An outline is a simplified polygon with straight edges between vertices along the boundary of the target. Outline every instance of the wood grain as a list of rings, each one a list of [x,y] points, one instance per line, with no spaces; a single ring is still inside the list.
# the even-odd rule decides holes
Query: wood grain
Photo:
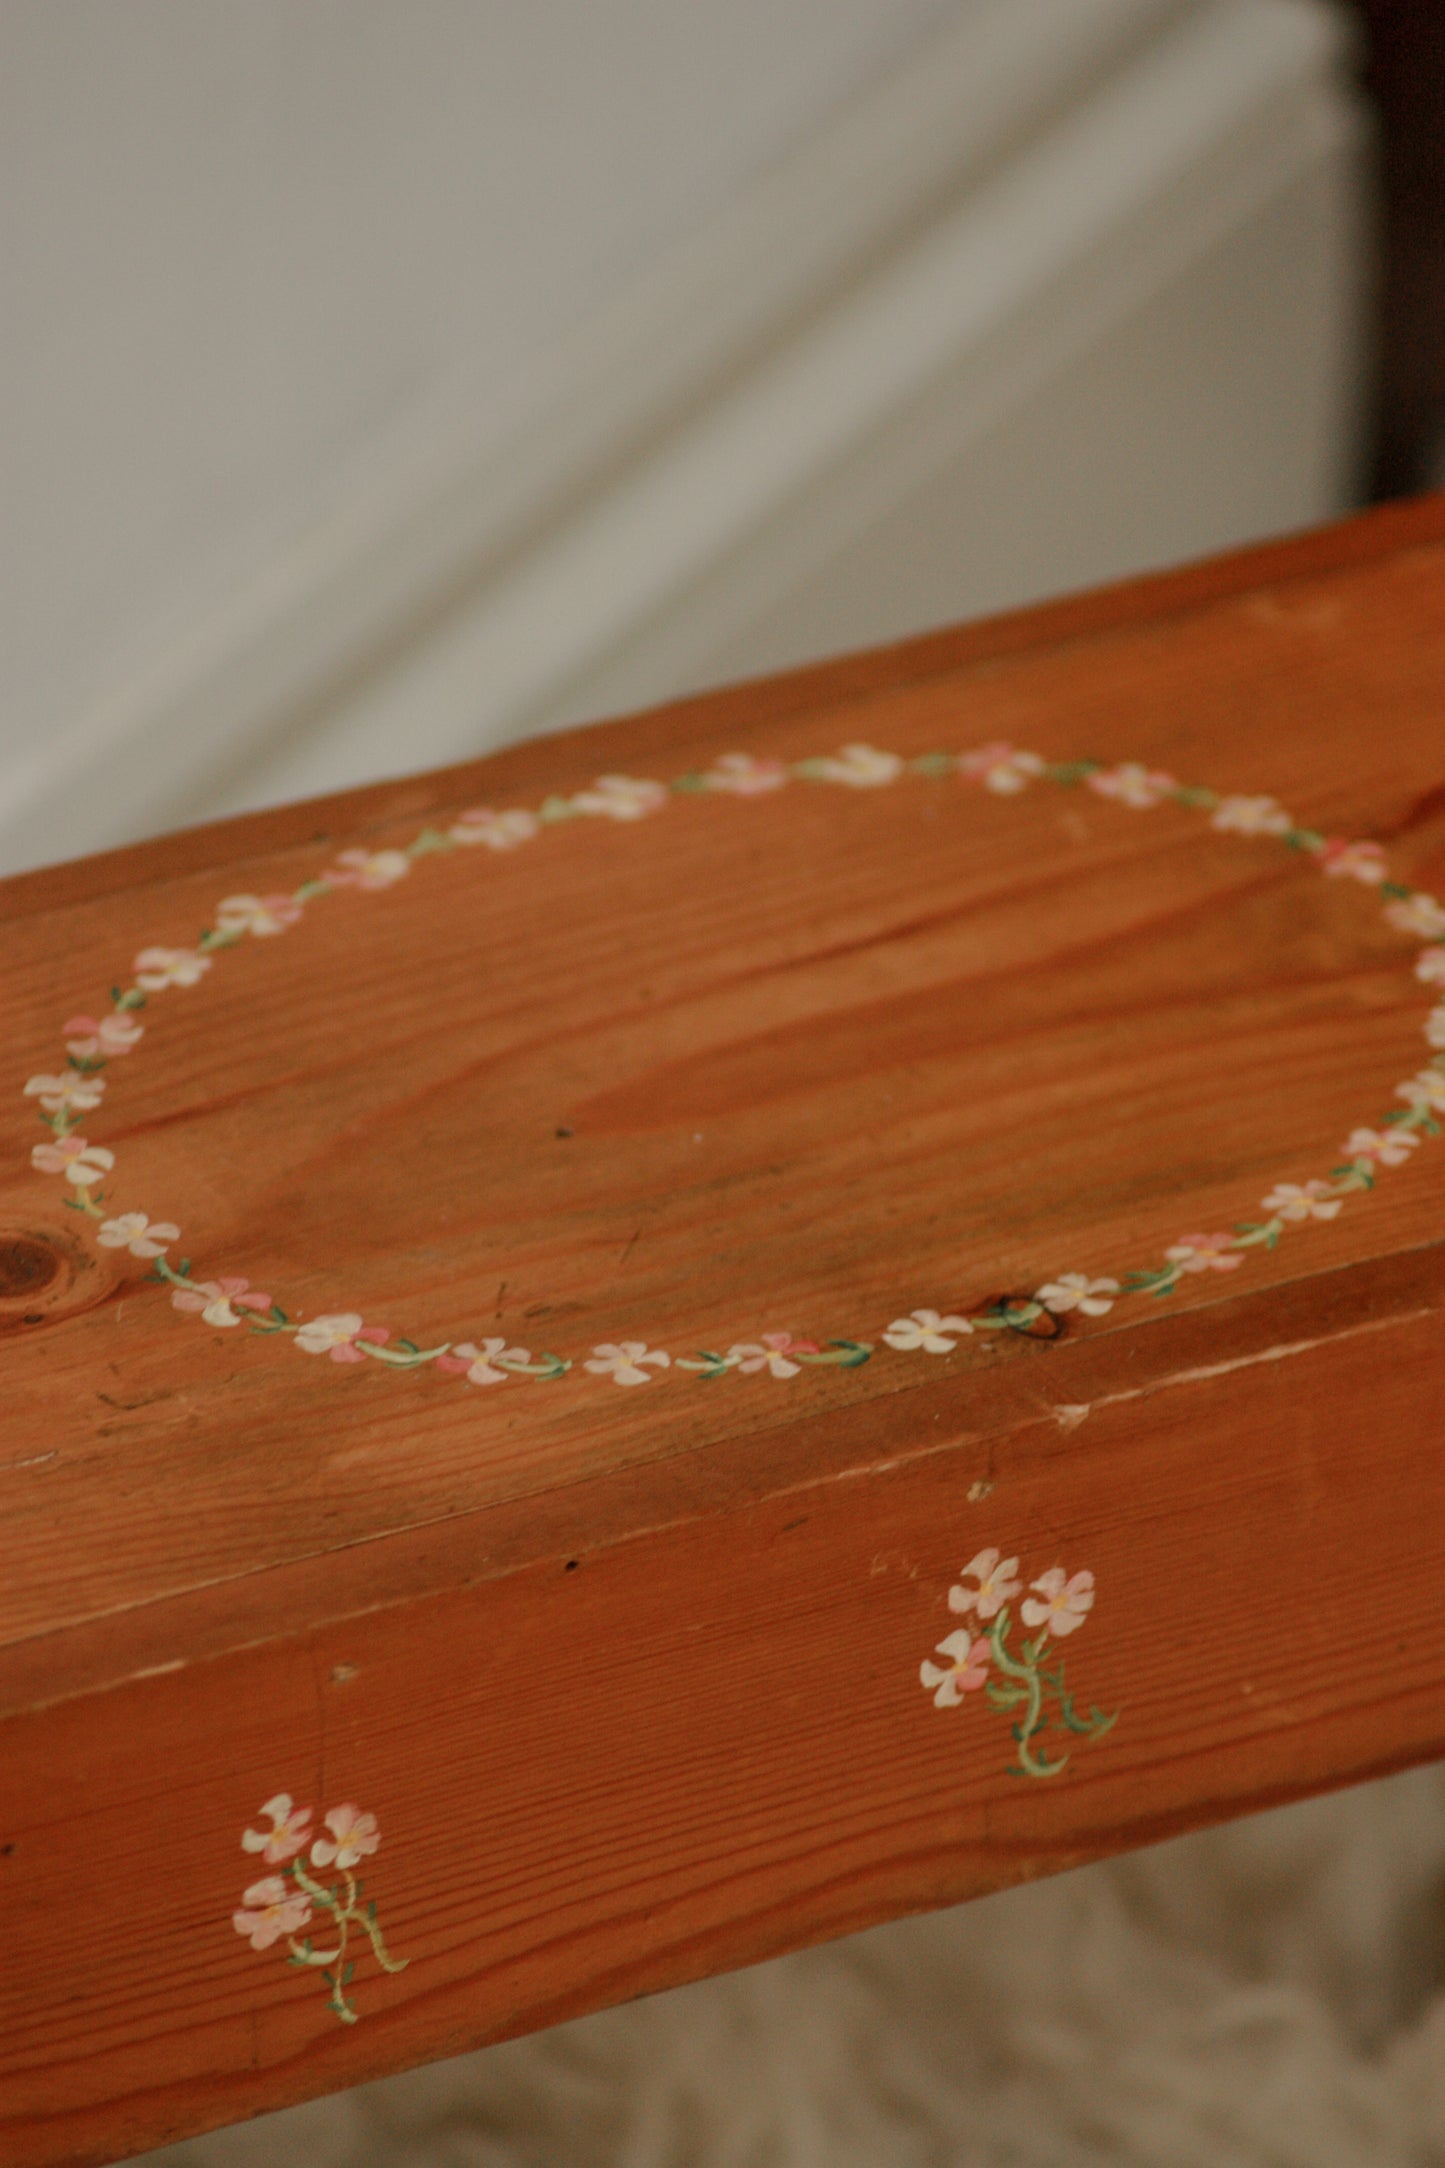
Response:
[[[1247,1264],[1040,1339],[981,1333],[942,1358],[889,1351],[883,1327],[918,1306],[968,1310],[1061,1272],[1149,1264],[1185,1230],[1238,1224],[1274,1182],[1320,1175],[1420,1062],[1424,991],[1369,892],[1170,804],[1142,813],[1049,785],[1003,799],[940,777],[855,792],[800,783],[751,802],[682,796],[645,823],[565,822],[517,853],[424,859],[394,890],[330,896],[284,937],[226,951],[201,985],[165,997],[86,1132],[118,1155],[116,1202],[178,1221],[199,1276],[241,1272],[301,1316],[352,1309],[425,1343],[497,1332],[578,1364],[557,1382],[476,1389],[453,1377],[307,1359],[292,1343],[179,1317],[141,1260],[102,1248],[28,1159],[40,1131],[20,1088],[149,943],[192,943],[224,894],[294,889],[354,842],[385,849],[475,802],[533,805],[609,771],[671,777],[733,749],[797,760],[859,739],[909,755],[1007,737],[1052,759],[1139,759],[1225,791],[1273,793],[1310,827],[1383,840],[1404,882],[1445,887],[1445,508],[1434,502],[1210,566],[521,748],[465,769],[220,826],[0,885],[0,997],[9,1079],[0,1098],[0,1484],[8,1567],[0,1593],[0,2153],[23,2168],[110,2160],[150,2144],[765,1954],[1445,1751],[1437,1625],[1445,1525],[1434,1433],[1445,1374],[1445,1144]],[[963,1562],[985,1544],[1095,1573],[1098,1605],[1067,1653],[1072,1677],[1119,1722],[1047,1784],[1010,1776],[1007,1722],[979,1704],[939,1711],[917,1684]],[[338,2026],[314,1980],[236,1938],[241,1830],[275,1791],[373,1809],[384,1836],[367,1881],[407,1971],[358,1979],[359,2024]],[[579,1366],[601,1340],[704,1349],[778,1330],[874,1342],[865,1367],[614,1387]]]

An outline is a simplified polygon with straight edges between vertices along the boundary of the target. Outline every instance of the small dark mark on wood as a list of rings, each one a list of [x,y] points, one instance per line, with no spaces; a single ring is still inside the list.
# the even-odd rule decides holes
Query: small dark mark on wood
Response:
[[[555,1130],[555,1136],[559,1139],[567,1139],[572,1137],[574,1133],[570,1127],[558,1126]]]
[[[580,1562],[574,1558],[566,1561],[564,1571],[571,1572],[577,1570]]]

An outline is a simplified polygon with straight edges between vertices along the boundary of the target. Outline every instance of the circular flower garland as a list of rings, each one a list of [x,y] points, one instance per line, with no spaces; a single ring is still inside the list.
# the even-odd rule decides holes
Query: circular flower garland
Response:
[[[1236,1270],[1253,1248],[1272,1248],[1290,1230],[1335,1217],[1349,1197],[1373,1188],[1379,1170],[1404,1165],[1445,1116],[1445,907],[1430,894],[1393,882],[1378,843],[1331,838],[1301,826],[1270,796],[1225,795],[1137,763],[1053,762],[1001,741],[962,752],[903,756],[855,742],[834,755],[790,762],[732,753],[668,783],[609,774],[571,797],[551,796],[536,810],[466,810],[445,829],[426,827],[404,848],[344,850],[328,871],[286,894],[226,896],[193,948],[147,947],[135,958],[133,984],[113,988],[108,1014],[75,1016],[64,1027],[68,1063],[57,1074],[35,1075],[25,1085],[52,1137],[32,1150],[34,1167],[63,1179],[75,1193],[64,1202],[96,1221],[98,1244],[152,1262],[154,1276],[171,1287],[173,1305],[212,1326],[292,1336],[298,1349],[342,1365],[374,1360],[397,1370],[432,1365],[478,1386],[559,1378],[575,1367],[621,1386],[641,1386],[674,1369],[712,1380],[729,1373],[791,1379],[809,1365],[858,1366],[875,1354],[875,1342],[854,1338],[818,1341],[775,1330],[721,1349],[677,1355],[633,1340],[597,1344],[580,1362],[489,1338],[423,1347],[349,1311],[299,1319],[240,1277],[195,1278],[190,1260],[168,1261],[181,1230],[138,1210],[107,1210],[104,1187],[116,1163],[113,1151],[78,1134],[81,1119],[102,1105],[109,1063],[133,1052],[144,1034],[137,1014],[157,996],[199,984],[219,952],[250,938],[275,938],[297,925],[311,904],[347,890],[373,895],[392,887],[425,857],[475,846],[506,853],[565,821],[592,816],[630,823],[658,813],[677,795],[708,793],[745,798],[770,794],[796,780],[863,790],[890,786],[904,776],[954,777],[1006,797],[1040,782],[1079,788],[1141,811],[1168,802],[1202,812],[1216,831],[1276,841],[1312,860],[1326,876],[1351,878],[1379,892],[1390,925],[1423,941],[1415,975],[1438,991],[1424,1028],[1431,1055],[1395,1092],[1402,1105],[1350,1133],[1328,1178],[1276,1183],[1260,1203],[1265,1217],[1226,1230],[1182,1234],[1158,1263],[1114,1277],[1063,1271],[1028,1295],[1000,1296],[967,1312],[921,1308],[891,1321],[879,1336],[895,1352],[945,1355],[976,1331],[1005,1330],[1052,1338],[1068,1314],[1097,1318],[1127,1297],[1172,1295],[1186,1275]]]

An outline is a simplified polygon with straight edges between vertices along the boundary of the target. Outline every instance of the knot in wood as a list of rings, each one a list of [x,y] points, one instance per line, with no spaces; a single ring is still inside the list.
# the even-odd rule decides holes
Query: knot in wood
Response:
[[[52,1285],[64,1268],[63,1255],[43,1239],[32,1234],[0,1231],[0,1299],[14,1300],[41,1293]]]

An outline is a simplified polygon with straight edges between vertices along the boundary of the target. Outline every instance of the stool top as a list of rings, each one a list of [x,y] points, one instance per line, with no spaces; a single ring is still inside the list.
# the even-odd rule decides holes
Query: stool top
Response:
[[[13,1647],[43,1635],[58,1687],[193,1645],[198,1601],[242,1635],[255,1576],[328,1613],[412,1590],[481,1556],[499,1565],[542,1528],[642,1525],[675,1508],[680,1461],[762,1437],[773,1482],[810,1466],[832,1417],[867,1406],[901,1436],[918,1386],[956,1376],[961,1399],[1029,1388],[1042,1338],[1097,1336],[1126,1373],[1134,1334],[1169,1307],[1207,1313],[1306,1276],[1325,1305],[1341,1272],[1416,1249],[1440,1224],[1445,1154],[1429,1148],[1445,1085],[1432,1054],[1445,1042],[1445,765],[1442,511],[1435,508],[1200,572],[516,748],[472,766],[234,822],[6,883],[3,980],[11,1077],[0,1105],[9,1463],[0,1472],[14,1541],[0,1616],[22,1694],[45,1682]]]

